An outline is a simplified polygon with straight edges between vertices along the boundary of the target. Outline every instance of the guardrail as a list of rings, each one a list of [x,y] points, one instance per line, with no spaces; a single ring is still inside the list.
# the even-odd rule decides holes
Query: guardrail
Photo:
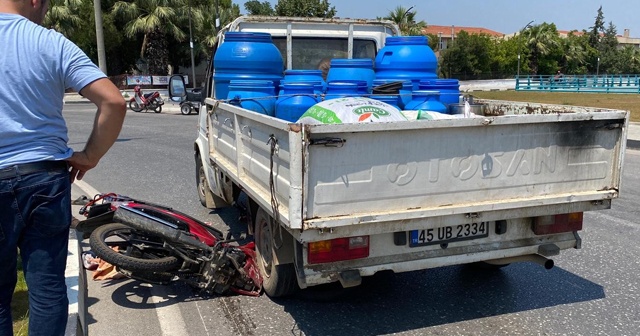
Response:
[[[520,91],[542,91],[565,92],[609,93],[640,93],[640,75],[605,75],[601,76],[589,75],[536,75],[516,78],[515,90]]]

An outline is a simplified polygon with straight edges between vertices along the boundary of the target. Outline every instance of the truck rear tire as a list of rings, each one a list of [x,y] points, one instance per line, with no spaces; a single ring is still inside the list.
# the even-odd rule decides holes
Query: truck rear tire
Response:
[[[293,263],[283,264],[276,265],[275,247],[274,236],[275,236],[273,220],[262,208],[258,208],[255,220],[255,228],[254,237],[256,245],[256,259],[263,281],[263,288],[266,294],[271,297],[283,297],[288,296],[294,293],[298,290],[297,280],[295,272],[295,267]]]
[[[220,197],[212,193],[206,177],[205,171],[202,162],[201,157],[197,154],[195,158],[196,168],[196,177],[197,189],[200,202],[204,207],[209,208],[222,208],[230,205]]]

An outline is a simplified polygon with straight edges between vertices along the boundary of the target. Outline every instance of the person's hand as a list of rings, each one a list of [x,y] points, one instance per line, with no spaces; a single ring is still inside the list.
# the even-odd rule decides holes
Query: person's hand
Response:
[[[71,184],[76,180],[82,180],[82,179],[87,171],[93,168],[97,165],[97,162],[93,162],[87,155],[85,151],[78,152],[74,152],[73,154],[67,161],[71,168],[70,173]]]

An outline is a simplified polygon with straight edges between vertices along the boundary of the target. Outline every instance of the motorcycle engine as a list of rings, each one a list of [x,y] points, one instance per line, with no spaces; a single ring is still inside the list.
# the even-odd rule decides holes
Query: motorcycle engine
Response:
[[[244,264],[245,256],[241,251],[233,250],[229,250],[224,256],[218,251],[218,257],[204,264],[201,273],[203,278],[204,290],[211,293],[222,294],[226,293],[232,285],[238,287],[243,288],[245,280],[240,279],[236,266],[237,265],[241,267]]]
[[[232,280],[236,272],[233,266],[229,260],[225,260],[215,259],[204,264],[202,270],[202,274],[204,290],[210,293],[223,294],[229,290]]]

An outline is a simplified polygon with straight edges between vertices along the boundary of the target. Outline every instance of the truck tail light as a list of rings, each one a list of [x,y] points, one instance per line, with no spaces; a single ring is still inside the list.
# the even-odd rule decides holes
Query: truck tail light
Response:
[[[356,237],[341,238],[308,243],[308,263],[312,264],[323,263],[364,258],[369,256],[369,236],[354,236]]]
[[[583,222],[583,212],[576,212],[574,213],[563,214],[535,217],[534,219],[532,228],[534,233],[538,235],[554,234],[559,233],[577,231],[582,230]]]

